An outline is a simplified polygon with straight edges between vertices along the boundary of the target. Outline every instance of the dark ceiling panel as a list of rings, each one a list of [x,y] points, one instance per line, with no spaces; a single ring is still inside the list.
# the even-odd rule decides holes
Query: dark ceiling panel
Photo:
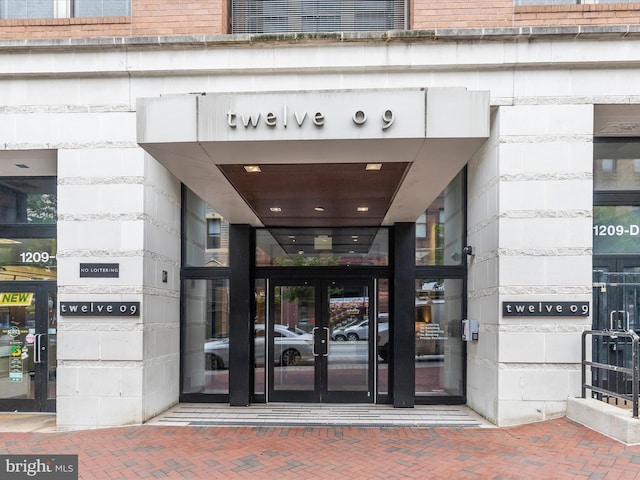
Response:
[[[305,227],[380,226],[408,167],[409,163],[391,162],[383,164],[380,171],[366,171],[366,164],[358,163],[334,164],[270,164],[260,165],[261,173],[247,173],[242,165],[219,165],[221,171],[258,216],[266,227]],[[368,206],[368,212],[358,212],[357,207]],[[273,207],[281,208],[280,212],[272,212]],[[325,211],[317,212],[315,207],[322,207]]]

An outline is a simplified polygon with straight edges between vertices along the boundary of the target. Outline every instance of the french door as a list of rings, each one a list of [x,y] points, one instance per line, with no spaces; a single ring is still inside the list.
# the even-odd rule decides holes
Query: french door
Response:
[[[270,281],[267,338],[269,401],[332,402],[352,402],[365,403],[374,401],[375,341],[375,323],[374,285],[372,279],[322,280]]]
[[[55,282],[0,282],[0,411],[40,412],[45,411],[55,411],[56,383],[56,336],[57,332],[56,311],[56,292]]]

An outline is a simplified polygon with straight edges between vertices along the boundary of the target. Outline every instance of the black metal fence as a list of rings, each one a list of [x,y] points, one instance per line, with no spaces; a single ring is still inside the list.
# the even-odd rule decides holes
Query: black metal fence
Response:
[[[638,418],[639,371],[640,365],[639,345],[640,319],[640,273],[613,273],[601,271],[593,271],[593,329],[583,333],[582,348],[582,397],[586,397],[586,390],[590,390],[592,395],[600,400],[621,399],[633,403],[633,417]],[[589,382],[587,377],[590,371]],[[589,352],[587,345],[591,347]]]
[[[595,331],[591,330],[583,332],[582,341],[582,398],[586,398],[587,389],[591,391],[592,395],[600,400],[612,398],[617,399],[622,399],[631,403],[633,411],[633,417],[638,419],[638,404],[639,382],[638,354],[640,337],[633,331]],[[587,360],[587,341],[590,337],[592,346],[600,345],[606,347],[600,351],[601,355],[592,355],[592,357],[603,357],[602,353],[606,352],[611,355],[606,355],[598,361]],[[591,372],[591,381],[587,382],[588,366]]]

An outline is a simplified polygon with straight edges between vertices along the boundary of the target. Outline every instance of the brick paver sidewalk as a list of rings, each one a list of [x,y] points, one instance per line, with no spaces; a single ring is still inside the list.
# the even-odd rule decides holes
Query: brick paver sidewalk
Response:
[[[0,453],[79,454],[79,479],[195,478],[210,479],[350,479],[383,479],[406,478],[433,479],[613,479],[640,479],[640,446],[627,446],[564,419],[560,419],[524,426],[495,429],[427,428],[283,427],[175,427],[147,426],[50,433],[0,433]]]

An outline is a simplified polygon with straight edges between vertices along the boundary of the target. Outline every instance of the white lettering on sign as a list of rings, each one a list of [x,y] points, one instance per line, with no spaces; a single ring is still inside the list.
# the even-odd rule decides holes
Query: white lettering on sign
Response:
[[[119,267],[81,267],[80,270],[81,273],[119,273]]]
[[[621,225],[596,225],[593,227],[594,235],[597,236],[621,236],[625,235],[632,236],[636,236],[640,235],[640,225],[634,225],[636,224],[627,226]]]
[[[308,116],[311,118],[311,122],[317,127],[324,127],[326,118],[321,111],[310,113],[307,111],[298,111],[294,110],[290,113],[288,107],[284,105],[281,112],[272,111],[247,113],[240,113],[230,109],[226,114],[228,127],[232,129],[242,126],[246,129],[252,128],[257,129],[261,123],[270,128],[274,128],[280,125],[284,128],[287,128],[289,124],[296,125],[300,128],[303,127]],[[388,129],[393,125],[395,118],[393,111],[390,109],[385,109],[381,116],[381,128],[383,131]],[[353,123],[358,126],[364,125],[368,120],[368,115],[364,110],[360,109],[352,114],[351,118]]]
[[[139,316],[139,302],[60,302],[60,314],[70,316]]]
[[[589,302],[503,302],[503,316],[585,316],[589,315]]]
[[[55,259],[55,256],[50,255],[48,252],[23,252],[19,254],[19,256],[22,263],[47,263],[51,259]]]

